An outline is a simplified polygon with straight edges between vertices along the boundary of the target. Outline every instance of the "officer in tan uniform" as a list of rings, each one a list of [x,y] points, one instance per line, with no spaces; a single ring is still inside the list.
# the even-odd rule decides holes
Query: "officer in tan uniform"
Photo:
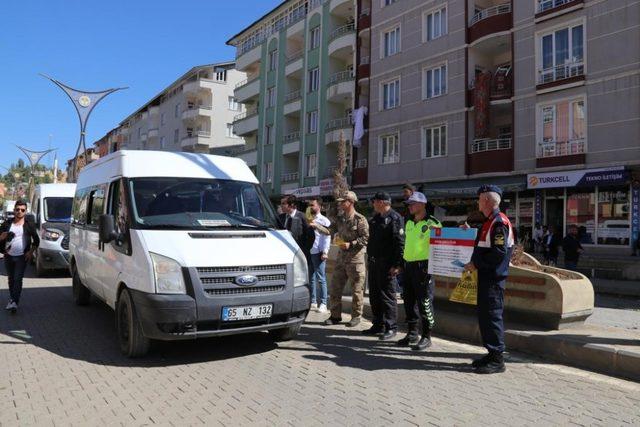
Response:
[[[311,226],[323,234],[330,235],[335,235],[334,242],[340,248],[337,258],[335,267],[330,284],[330,307],[331,317],[325,321],[325,325],[333,325],[342,322],[342,295],[347,279],[351,281],[353,294],[352,303],[352,317],[347,326],[356,327],[361,321],[363,311],[364,299],[365,269],[366,249],[369,236],[369,230],[367,218],[355,211],[355,204],[358,200],[355,192],[349,191],[337,200],[341,212],[331,224],[330,229],[312,221]]]

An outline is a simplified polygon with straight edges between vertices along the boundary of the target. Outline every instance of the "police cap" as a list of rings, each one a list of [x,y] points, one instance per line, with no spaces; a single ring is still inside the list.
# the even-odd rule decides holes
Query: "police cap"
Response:
[[[391,196],[386,192],[378,192],[373,196],[373,200],[377,200],[389,202],[391,201]]]
[[[425,195],[423,193],[415,191],[405,202],[406,204],[410,204],[421,203],[425,204],[427,203],[427,199]]]
[[[483,185],[478,189],[477,194],[479,195],[488,192],[492,192],[497,193],[501,198],[503,193],[501,188],[495,185]]]

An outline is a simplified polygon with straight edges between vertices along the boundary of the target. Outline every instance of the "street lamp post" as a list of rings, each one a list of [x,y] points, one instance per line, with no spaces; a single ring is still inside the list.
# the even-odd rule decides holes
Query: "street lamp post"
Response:
[[[74,175],[77,175],[77,159],[81,148],[85,159],[85,164],[88,164],[85,136],[87,123],[90,115],[96,105],[109,94],[120,90],[127,89],[126,87],[117,88],[113,88],[101,91],[83,91],[72,88],[44,74],[39,74],[55,84],[62,89],[72,102],[77,112],[80,123],[80,138],[73,162],[73,167]]]
[[[29,161],[31,166],[29,179],[28,184],[29,200],[32,200],[35,184],[35,175],[36,169],[40,161],[49,153],[57,149],[49,149],[41,151],[37,151],[31,150],[20,146],[16,146],[25,154]]]

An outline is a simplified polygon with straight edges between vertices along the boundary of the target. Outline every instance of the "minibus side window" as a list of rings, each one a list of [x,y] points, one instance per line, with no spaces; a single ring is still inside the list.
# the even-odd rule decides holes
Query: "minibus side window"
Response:
[[[119,237],[113,242],[114,249],[127,255],[131,255],[129,228],[130,222],[128,210],[126,189],[121,180],[118,180],[111,183],[109,194],[108,213],[114,216],[115,222],[115,230]]]
[[[105,194],[104,186],[100,186],[92,191],[91,190],[90,197],[89,210],[88,217],[89,221],[86,223],[93,228],[97,229],[98,225],[99,218],[104,212],[104,202]]]
[[[89,189],[81,189],[76,192],[74,199],[72,211],[73,223],[75,225],[82,226],[86,224],[87,214],[87,209]]]

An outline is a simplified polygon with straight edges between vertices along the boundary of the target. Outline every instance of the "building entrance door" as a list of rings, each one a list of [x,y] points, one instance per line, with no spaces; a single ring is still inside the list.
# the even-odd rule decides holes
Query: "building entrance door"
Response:
[[[545,206],[546,218],[545,224],[548,226],[554,226],[555,232],[560,235],[564,235],[564,200],[560,198],[547,198]]]

